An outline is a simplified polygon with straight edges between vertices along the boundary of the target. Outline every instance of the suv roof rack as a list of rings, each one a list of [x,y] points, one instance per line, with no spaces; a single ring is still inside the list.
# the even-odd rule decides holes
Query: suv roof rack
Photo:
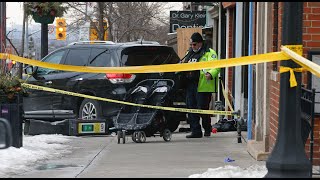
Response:
[[[127,42],[124,44],[155,44],[160,45],[160,43],[155,41],[144,41],[136,40],[138,41]]]
[[[74,42],[69,44],[69,45],[84,44],[116,44],[114,42],[110,41],[81,41],[77,42]]]

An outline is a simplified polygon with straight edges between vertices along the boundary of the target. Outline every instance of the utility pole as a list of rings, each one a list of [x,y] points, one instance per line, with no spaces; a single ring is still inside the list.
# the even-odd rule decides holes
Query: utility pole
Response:
[[[28,59],[29,57],[29,47],[28,46],[29,42],[28,44],[29,39],[28,24],[28,17],[29,16],[25,15],[26,30],[25,31],[25,40],[26,48],[25,49],[26,53],[25,53],[27,57]]]
[[[23,4],[23,25],[22,32],[21,45],[21,49],[20,54],[23,58],[24,53],[25,39],[25,32],[26,16],[27,16],[26,13],[26,5],[24,1]],[[22,78],[22,63],[17,62],[18,68],[17,75],[21,80]]]
[[[6,44],[6,37],[5,39],[6,33],[6,2],[0,2],[0,47],[0,53],[4,53],[5,52]],[[5,61],[1,61],[1,74],[5,73]]]
[[[41,23],[41,59],[45,57],[48,53],[48,24],[46,23]]]
[[[280,99],[278,132],[276,142],[272,152],[266,162],[266,165],[268,172],[264,178],[311,178],[310,169],[311,171],[312,166],[306,155],[302,139],[301,128],[301,111],[300,107],[301,81],[301,72],[295,72],[295,76],[297,81],[297,87],[290,87],[289,77],[291,73],[287,72],[280,75]],[[302,45],[302,36],[303,2],[297,2],[293,3],[287,2],[283,2],[282,35],[282,45]],[[291,60],[286,61],[281,61],[281,66],[292,68],[296,68],[301,67]]]

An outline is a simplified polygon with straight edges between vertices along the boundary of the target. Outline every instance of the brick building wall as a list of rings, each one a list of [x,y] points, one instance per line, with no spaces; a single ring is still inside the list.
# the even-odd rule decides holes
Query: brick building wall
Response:
[[[233,56],[233,35],[234,23],[233,25],[234,17],[234,7],[230,8],[229,9],[229,21],[228,25],[229,29],[229,32],[227,32],[229,37],[228,41],[229,45],[228,50],[228,54],[229,58],[232,58]],[[232,93],[233,81],[233,67],[229,67],[228,75],[228,88]]]
[[[307,51],[315,48],[320,49],[320,2],[304,2],[303,17],[303,57],[307,58]],[[268,93],[270,97],[270,112],[269,116],[270,136],[269,143],[270,141],[269,151],[271,152],[274,146],[276,141],[278,128],[279,110],[280,82],[280,75],[276,70],[275,72],[271,72],[274,76],[274,78],[270,78],[269,83],[270,84]],[[273,51],[280,51],[281,44],[282,26],[283,4],[282,2],[278,2],[278,10],[274,9],[272,11],[278,11],[278,29],[273,23]],[[320,116],[315,118],[314,139],[314,144],[313,165],[320,165],[320,147]],[[310,137],[309,137],[305,147],[306,154],[309,158],[310,141]],[[306,73],[302,73],[302,84],[307,84],[307,77]],[[280,63],[278,61],[277,66],[279,67]],[[271,65],[274,66],[274,64]]]
[[[274,69],[277,71],[269,72],[274,75],[274,78],[270,78],[269,80],[269,84],[268,91],[270,99],[269,102],[269,108],[270,112],[269,117],[269,125],[270,129],[269,134],[270,132],[269,139],[269,152],[271,152],[276,140],[277,136],[278,129],[279,111],[279,107],[280,85],[280,75],[278,71],[278,68],[280,64],[279,62],[276,63],[272,65],[278,66]],[[272,22],[273,33],[272,38],[273,36],[273,51],[280,51],[281,44],[282,18],[282,10],[283,4],[282,2],[278,2],[276,7],[276,3],[273,3],[273,9],[272,13],[273,23]],[[274,19],[277,18],[277,20]]]

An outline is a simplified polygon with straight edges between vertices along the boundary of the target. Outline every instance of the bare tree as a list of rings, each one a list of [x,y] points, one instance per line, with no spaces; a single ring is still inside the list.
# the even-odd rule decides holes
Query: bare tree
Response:
[[[146,40],[145,36],[146,37],[154,36],[159,33],[157,32],[157,28],[160,24],[156,24],[156,21],[161,22],[166,22],[163,17],[161,17],[165,8],[166,3],[158,2],[116,2],[116,10],[114,14],[117,20],[114,23],[114,29],[116,36],[116,40],[121,42],[122,41],[131,41],[136,40],[141,38]]]
[[[91,26],[97,31],[99,40],[104,40],[104,35],[106,30],[107,31],[111,27],[108,22],[109,26],[105,30],[104,25],[104,19],[107,19],[107,23],[108,21],[109,23],[108,15],[109,15],[108,10],[112,10],[112,6],[113,2],[95,2],[93,6],[93,12],[89,12],[87,11],[87,7],[88,3],[86,2],[67,2],[68,5],[70,9],[72,9],[69,13],[70,18],[68,19],[74,19],[68,24],[69,30],[72,31],[78,31],[80,26],[85,24],[85,22],[89,21]],[[111,37],[112,39],[112,34]]]
[[[100,2],[94,3],[94,10],[91,15],[86,9],[87,2],[68,2],[69,7],[75,11],[69,12],[71,17],[77,17],[69,24],[71,30],[77,30],[87,19],[97,31],[99,39],[102,41],[106,30],[108,33],[108,40],[119,42],[130,41],[134,41],[138,39],[151,40],[160,40],[164,42],[163,38],[167,32],[165,26],[168,26],[168,21],[169,17],[165,17],[161,14],[167,9],[165,7],[166,3],[162,2]],[[104,30],[103,23],[103,19],[107,19],[108,28]],[[100,23],[94,23],[94,21],[98,21]]]

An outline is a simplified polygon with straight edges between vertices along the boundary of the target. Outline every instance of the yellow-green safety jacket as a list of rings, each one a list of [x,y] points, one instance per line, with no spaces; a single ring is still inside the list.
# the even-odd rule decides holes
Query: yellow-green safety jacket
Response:
[[[220,68],[214,68],[210,69],[207,69],[199,70],[200,76],[199,75],[198,88],[198,92],[217,92],[218,88],[218,75],[220,72]],[[212,61],[217,60],[217,53],[212,49],[207,47],[203,47],[205,48],[202,56],[199,58],[198,62]],[[211,74],[212,78],[212,80],[207,80],[205,76],[205,73],[208,72]],[[187,52],[186,55],[186,57],[190,50],[191,51],[192,51],[191,47]]]
[[[200,70],[200,75],[198,85],[198,92],[217,92],[218,88],[219,79],[218,75],[220,72],[220,68],[211,68],[213,69],[208,69]],[[208,49],[204,55],[199,59],[199,62],[211,61],[218,60],[217,58],[217,54],[213,49],[209,48]],[[205,72],[209,72],[211,75],[213,79],[211,80],[207,80],[205,76]]]

